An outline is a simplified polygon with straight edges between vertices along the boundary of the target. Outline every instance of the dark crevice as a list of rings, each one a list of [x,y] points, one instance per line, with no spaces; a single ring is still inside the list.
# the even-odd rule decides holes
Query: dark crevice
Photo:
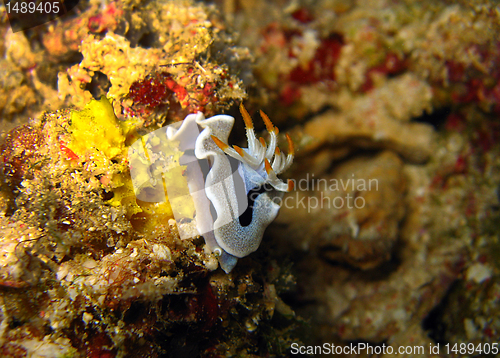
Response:
[[[90,83],[86,84],[85,89],[89,91],[96,100],[100,100],[101,96],[106,95],[106,94],[111,86],[111,84],[107,76],[103,73],[99,71],[96,71]]]
[[[114,193],[111,191],[103,191],[101,196],[104,201],[108,201],[112,199],[114,197]]]
[[[155,38],[154,34],[150,33],[145,33],[138,41],[137,45],[143,48],[152,48],[155,42]]]
[[[457,279],[450,287],[441,302],[432,309],[424,319],[422,322],[422,328],[426,331],[428,331],[428,335],[435,343],[444,344],[448,343],[446,340],[445,336],[447,329],[446,325],[443,321],[443,316],[445,311],[448,306],[450,298],[451,293],[455,291],[459,283]]]
[[[426,123],[431,125],[437,130],[441,130],[444,125],[449,114],[451,114],[451,107],[444,107],[439,109],[435,110],[431,113],[425,113],[419,117],[414,119],[415,122]]]
[[[141,319],[142,319],[143,315],[147,314],[144,304],[140,302],[136,301],[131,304],[130,308],[126,311],[124,315],[123,320],[126,324],[129,324],[140,323]]]

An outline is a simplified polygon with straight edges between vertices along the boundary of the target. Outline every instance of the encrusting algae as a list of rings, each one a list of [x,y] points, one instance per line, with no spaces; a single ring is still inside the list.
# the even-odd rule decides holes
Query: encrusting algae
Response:
[[[70,134],[70,139],[66,146],[78,156],[84,158],[83,161],[87,158],[93,161],[95,165],[102,167],[108,167],[111,161],[123,153],[125,146],[125,136],[124,129],[117,120],[110,103],[105,97],[99,101],[93,100],[89,102],[83,110],[71,112],[70,122],[68,130]],[[98,158],[100,154],[103,158]]]
[[[71,112],[70,123],[68,127],[69,137],[65,152],[72,161],[85,162],[89,169],[96,173],[103,173],[108,172],[109,168],[115,166],[114,173],[101,176],[99,180],[103,188],[113,197],[106,202],[115,207],[123,206],[126,210],[128,219],[141,212],[148,217],[147,225],[150,229],[167,222],[174,217],[167,198],[162,203],[151,203],[136,199],[142,192],[136,192],[130,175],[129,168],[144,165],[137,156],[129,156],[129,148],[126,144],[131,143],[140,138],[135,131],[132,121],[119,122],[115,115],[110,101],[103,96],[100,100],[91,100],[83,110]],[[176,177],[181,172],[184,166],[177,166],[165,174]],[[148,181],[136,176],[134,180],[146,182]],[[167,150],[163,148],[164,153],[171,153],[174,149]],[[158,138],[158,145],[165,143]],[[177,157],[181,156],[182,152],[177,151]],[[183,181],[183,176],[179,175],[179,180]],[[184,180],[179,186],[186,185]],[[144,192],[147,187],[141,188]]]
[[[187,0],[101,2],[78,2],[77,11],[30,31],[12,33],[4,10],[0,19],[0,129],[3,141],[0,150],[0,357],[290,357],[292,343],[320,346],[329,341],[344,349],[359,341],[394,348],[446,342],[484,347],[498,341],[500,329],[499,201],[500,15],[497,4],[484,0],[445,2],[406,0],[402,2],[372,1],[214,1],[214,5]],[[182,199],[187,193],[179,143],[166,141],[159,128],[180,123],[188,114],[200,112],[206,117],[226,113],[236,117],[237,105],[244,102],[252,115],[260,108],[294,141],[296,157],[286,177],[296,182],[274,224],[269,227],[259,250],[240,260],[228,275],[218,268],[218,257],[210,253],[202,237],[181,241],[181,232],[197,214],[194,206]],[[150,168],[152,177],[161,172],[170,184],[168,200],[150,200],[158,184],[132,170]],[[351,180],[377,180],[377,189],[338,188],[316,184]],[[155,160],[139,150],[150,144],[153,152],[168,153],[170,168],[150,165]],[[245,145],[243,123],[237,119],[230,140],[238,154]],[[334,206],[349,196],[367,204],[359,208]],[[255,121],[255,131],[267,144],[263,123]],[[182,220],[174,220],[174,207],[180,207]],[[308,318],[306,335],[299,316]]]

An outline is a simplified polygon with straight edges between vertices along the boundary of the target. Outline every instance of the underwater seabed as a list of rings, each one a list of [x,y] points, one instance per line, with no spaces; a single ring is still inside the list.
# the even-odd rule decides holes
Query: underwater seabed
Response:
[[[342,356],[410,356],[432,357],[493,356],[500,333],[499,201],[500,159],[500,8],[496,3],[482,0],[449,2],[372,0],[258,1],[106,1],[82,0],[67,15],[25,31],[12,32],[5,4],[0,4],[0,291],[0,357],[248,357],[329,356],[336,346]],[[242,203],[237,187],[211,195],[206,186],[208,172],[194,185],[182,155],[200,160],[204,150],[211,169],[217,159],[234,158],[225,170],[245,188]],[[189,122],[199,130],[201,139],[180,151],[180,139],[189,141],[191,137],[170,132],[171,148],[152,135]],[[205,228],[223,217],[233,223],[211,234]],[[204,209],[194,200],[183,200],[200,189],[207,194]],[[152,200],[163,175],[169,185],[161,200]],[[211,117],[214,129],[207,137],[200,134]],[[233,207],[223,213],[222,194]],[[234,117],[234,127],[220,131]],[[133,152],[139,142],[146,150]],[[241,103],[249,111],[237,111]]]

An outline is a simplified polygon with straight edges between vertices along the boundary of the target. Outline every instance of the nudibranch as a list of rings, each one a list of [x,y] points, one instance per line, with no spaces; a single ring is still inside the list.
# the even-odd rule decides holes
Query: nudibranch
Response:
[[[152,150],[162,139],[142,138],[142,145],[149,154],[143,157],[142,161],[149,160],[147,171],[151,177],[159,178],[155,173],[155,168],[164,167],[161,171],[164,175],[168,170],[162,162],[167,157],[171,158],[178,157],[178,165],[184,166],[183,177],[186,179],[189,195],[179,194],[178,186],[173,185],[168,179],[163,178],[170,202],[175,216],[177,206],[186,206],[188,199],[194,202],[195,213],[192,218],[195,223],[198,234],[204,237],[207,250],[217,255],[222,269],[228,274],[234,267],[238,259],[246,256],[255,251],[259,246],[266,228],[276,217],[280,208],[282,196],[293,189],[293,181],[284,182],[277,176],[290,167],[294,157],[294,147],[291,139],[287,134],[288,152],[286,156],[277,146],[278,130],[261,110],[260,114],[270,135],[269,144],[261,137],[257,139],[251,117],[241,104],[240,109],[245,124],[248,148],[228,145],[228,138],[234,123],[234,118],[227,115],[217,115],[206,119],[201,112],[188,115],[180,126],[170,125],[163,134],[170,143],[175,145],[182,155],[165,154],[166,149],[162,149],[162,156]],[[133,167],[130,159],[132,178],[140,176]],[[178,225],[181,238],[186,238],[190,234],[181,232],[182,225]],[[140,148],[131,149],[136,157]],[[134,183],[134,187],[138,188],[140,183]],[[156,185],[159,190],[164,187]]]

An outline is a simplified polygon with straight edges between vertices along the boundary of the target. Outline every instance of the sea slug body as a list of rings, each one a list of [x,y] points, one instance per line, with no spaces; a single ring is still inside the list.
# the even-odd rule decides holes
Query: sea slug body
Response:
[[[221,267],[226,273],[230,272],[236,264],[238,258],[244,257],[255,251],[259,246],[266,228],[277,217],[283,193],[293,190],[293,181],[284,182],[277,176],[290,167],[294,157],[294,149],[292,140],[287,134],[288,152],[286,156],[277,146],[277,138],[278,130],[264,113],[260,112],[270,135],[269,145],[263,138],[256,139],[252,121],[244,106],[239,107],[245,122],[248,148],[230,147],[227,143],[229,135],[234,123],[234,118],[226,115],[218,115],[206,119],[202,113],[188,115],[178,130],[172,127],[167,128],[167,136],[170,140],[179,142],[180,149],[185,153],[180,163],[187,166],[188,187],[196,207],[196,223],[199,234],[203,236],[209,251],[218,254]]]

